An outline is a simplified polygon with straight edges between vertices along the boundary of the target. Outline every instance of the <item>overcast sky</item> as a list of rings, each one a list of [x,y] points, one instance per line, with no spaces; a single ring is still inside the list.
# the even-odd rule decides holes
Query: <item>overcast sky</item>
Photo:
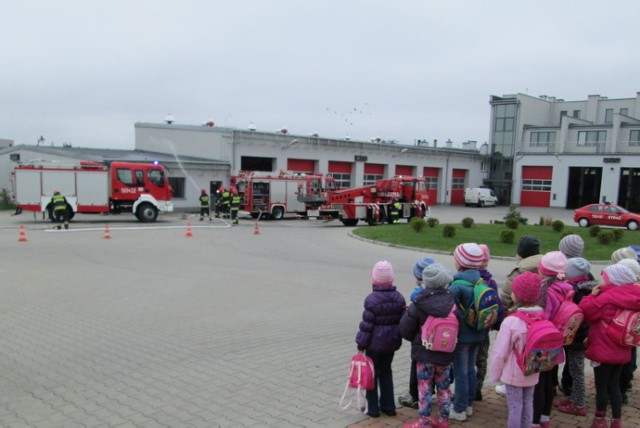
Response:
[[[639,20],[640,4],[637,0],[597,1],[538,0],[534,1],[449,0],[353,1],[346,0],[182,1],[151,0],[71,1],[2,0],[0,18],[0,138],[11,139],[17,144],[35,144],[42,134],[46,145],[69,143],[75,147],[134,148],[134,122],[162,122],[169,112],[178,124],[199,125],[210,119],[217,125],[246,129],[252,121],[260,131],[274,131],[286,126],[290,133],[365,140],[377,137],[411,145],[417,139],[487,142],[489,137],[489,96],[519,93],[554,96],[568,101],[585,99],[590,93],[615,98],[632,98],[640,91]]]

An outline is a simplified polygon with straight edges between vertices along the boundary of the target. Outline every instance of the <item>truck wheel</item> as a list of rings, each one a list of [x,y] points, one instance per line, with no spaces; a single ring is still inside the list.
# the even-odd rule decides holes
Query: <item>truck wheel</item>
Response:
[[[66,208],[67,214],[67,218],[69,221],[74,217],[75,213],[69,204],[68,206],[67,204]]]
[[[279,206],[277,206],[272,208],[271,217],[275,220],[282,220],[284,217],[284,211],[283,207]]]
[[[341,219],[341,222],[344,224],[342,225],[353,227],[351,226],[356,226],[358,222],[358,219]]]
[[[153,222],[157,220],[158,212],[156,208],[150,204],[144,203],[139,206],[136,211],[136,217],[142,222]]]

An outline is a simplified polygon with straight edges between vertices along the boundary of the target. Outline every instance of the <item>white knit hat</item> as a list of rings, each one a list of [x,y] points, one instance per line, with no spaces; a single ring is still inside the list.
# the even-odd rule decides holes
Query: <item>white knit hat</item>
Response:
[[[480,269],[483,265],[485,258],[482,250],[477,243],[464,243],[457,246],[453,253],[453,257],[461,267],[469,269]]]

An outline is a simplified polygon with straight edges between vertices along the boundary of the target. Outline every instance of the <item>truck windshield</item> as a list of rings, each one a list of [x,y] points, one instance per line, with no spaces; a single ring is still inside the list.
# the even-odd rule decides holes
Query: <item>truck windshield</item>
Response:
[[[152,183],[159,187],[163,187],[164,185],[164,174],[163,170],[157,169],[149,169],[147,173],[148,180]]]

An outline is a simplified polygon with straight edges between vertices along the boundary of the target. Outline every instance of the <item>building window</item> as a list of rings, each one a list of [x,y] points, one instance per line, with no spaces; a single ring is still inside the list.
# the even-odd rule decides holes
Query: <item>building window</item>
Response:
[[[574,118],[578,118],[579,119],[581,114],[581,110],[573,110],[573,116]]]
[[[454,177],[453,179],[452,177],[452,190],[463,189],[465,188],[465,179],[463,178],[458,178]]]
[[[495,105],[495,110],[493,126],[492,154],[501,154],[502,156],[509,157],[513,156],[515,141],[516,113],[516,104],[504,104],[502,105]]]
[[[620,110],[620,114],[628,116],[628,108],[621,108]]]
[[[330,175],[335,179],[336,185],[339,189],[346,188],[350,188],[351,186],[351,174],[345,173],[331,173]]]
[[[365,174],[364,177],[363,185],[367,186],[368,185],[374,185],[376,181],[383,178],[383,175],[379,174]]]
[[[428,190],[437,189],[438,187],[438,177],[425,177],[424,176],[427,187]]]
[[[548,131],[546,132],[532,132],[530,138],[530,146],[545,146],[549,143],[555,143],[556,139],[556,131]]]
[[[562,111],[560,111],[560,118],[561,120],[563,116],[567,116],[568,115],[568,111],[564,110]]]
[[[640,146],[640,130],[631,130],[630,132],[629,145],[632,146]]]
[[[484,171],[483,172],[487,170],[487,162],[485,161],[481,161],[480,167],[480,171]]]
[[[522,191],[538,191],[551,192],[551,180],[526,179],[522,179]]]
[[[168,177],[168,181],[172,189],[172,196],[174,199],[185,198],[185,177]]]
[[[578,146],[593,146],[598,145],[598,143],[606,143],[606,131],[578,131]]]
[[[613,114],[614,110],[612,109],[606,109],[605,112],[605,118],[604,122],[609,124],[613,122]]]

